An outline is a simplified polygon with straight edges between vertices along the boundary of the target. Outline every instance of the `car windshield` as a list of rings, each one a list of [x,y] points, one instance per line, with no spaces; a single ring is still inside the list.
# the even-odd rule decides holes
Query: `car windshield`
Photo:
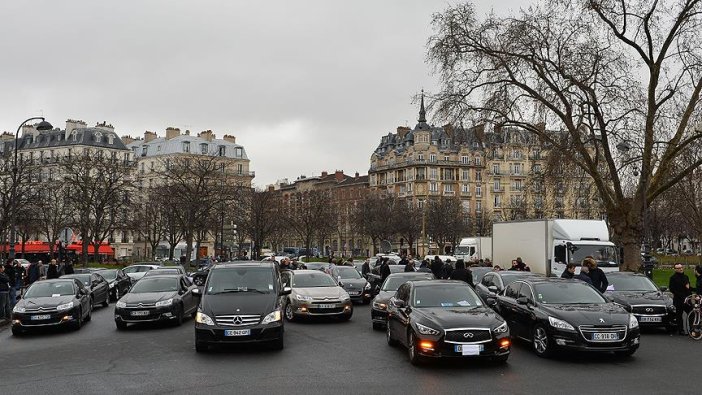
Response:
[[[147,272],[147,275],[167,275],[180,274],[179,270],[175,269],[155,269]]]
[[[103,270],[96,272],[100,275],[106,280],[108,281],[112,281],[116,279],[117,275],[117,270]]]
[[[90,285],[90,281],[91,275],[89,274],[74,274],[72,275],[65,275],[60,277],[65,278],[73,278],[77,279],[83,283],[84,285],[88,286]]]
[[[296,288],[328,287],[333,287],[337,286],[336,282],[327,274],[321,272],[317,273],[311,272],[309,273],[298,273],[293,276],[293,282],[292,286]]]
[[[508,272],[506,273],[501,276],[505,287],[510,284],[518,280],[522,279],[526,277],[532,276],[536,275],[528,272],[522,272],[518,274],[515,274],[515,272]]]
[[[586,283],[576,282],[562,283],[543,283],[534,285],[534,293],[537,301],[546,304],[604,304],[608,301],[593,288]]]
[[[408,281],[414,280],[433,279],[433,275],[429,274],[424,275],[414,276],[392,276],[388,277],[386,281],[384,282],[382,287],[382,291],[395,291],[403,284]]]
[[[608,277],[609,283],[608,290],[617,291],[657,291],[658,289],[652,281],[646,277],[629,275],[613,275]]]
[[[589,245],[577,244],[573,247],[575,248],[570,257],[572,263],[580,264],[586,257],[593,257],[597,261],[597,265],[601,267],[618,267],[618,256],[617,250],[614,246],[602,245]]]
[[[214,294],[234,292],[248,292],[269,293],[274,291],[274,277],[271,269],[267,267],[240,267],[236,268],[216,268],[211,271],[208,280],[206,294]]]
[[[362,278],[360,274],[358,272],[354,267],[338,267],[336,271],[336,275],[341,277],[343,279],[358,279]]]
[[[173,277],[163,278],[157,278],[143,278],[136,282],[130,291],[130,293],[139,293],[162,292],[174,292],[178,290],[178,279]]]
[[[74,285],[72,281],[50,282],[41,282],[41,281],[33,284],[27,291],[24,296],[25,299],[29,298],[48,297],[65,296],[74,294]]]
[[[438,286],[423,286],[415,288],[412,302],[412,306],[418,308],[441,307],[445,308],[466,307],[473,307],[482,306],[482,303],[476,293],[467,285],[446,285],[442,284]]]
[[[122,270],[126,273],[134,273],[140,271],[138,266],[130,266],[125,268]]]

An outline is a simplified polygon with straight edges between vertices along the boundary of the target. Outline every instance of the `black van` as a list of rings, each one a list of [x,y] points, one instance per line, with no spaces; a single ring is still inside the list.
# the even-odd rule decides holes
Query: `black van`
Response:
[[[291,289],[287,287],[283,288],[279,273],[272,262],[219,263],[211,269],[203,290],[194,293],[202,296],[196,316],[195,331],[196,352],[207,351],[209,346],[220,344],[269,344],[276,349],[282,349],[284,345],[283,303],[285,295],[290,294]]]

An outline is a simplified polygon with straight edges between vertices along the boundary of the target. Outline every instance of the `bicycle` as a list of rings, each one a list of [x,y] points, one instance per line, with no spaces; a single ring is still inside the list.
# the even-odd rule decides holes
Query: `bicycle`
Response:
[[[691,311],[687,314],[688,333],[691,338],[695,340],[702,340],[702,297],[699,295],[690,295],[685,299],[684,303],[692,307]]]

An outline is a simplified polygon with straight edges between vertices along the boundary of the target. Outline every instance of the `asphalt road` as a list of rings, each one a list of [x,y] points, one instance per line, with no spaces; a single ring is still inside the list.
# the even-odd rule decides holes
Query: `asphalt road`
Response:
[[[114,304],[107,308],[95,308],[92,321],[76,332],[47,332],[15,338],[7,327],[0,330],[0,394],[96,394],[222,393],[328,394],[465,393],[478,391],[493,394],[562,394],[566,393],[641,394],[695,393],[700,369],[696,363],[702,353],[702,345],[686,337],[657,333],[644,333],[639,351],[632,358],[618,359],[613,356],[572,355],[546,360],[536,357],[526,345],[517,343],[507,364],[496,365],[478,361],[465,363],[450,362],[418,367],[411,366],[403,349],[388,347],[383,333],[371,330],[369,306],[356,306],[353,319],[345,323],[328,320],[286,324],[286,343],[284,351],[238,350],[232,349],[201,354],[195,353],[193,323],[190,319],[182,327],[154,326],[131,327],[126,331],[116,331],[112,316]]]

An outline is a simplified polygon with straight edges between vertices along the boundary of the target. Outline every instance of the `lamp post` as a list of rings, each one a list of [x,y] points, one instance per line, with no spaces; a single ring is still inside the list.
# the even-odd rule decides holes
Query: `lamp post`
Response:
[[[27,122],[35,120],[41,120],[41,122],[35,126],[36,130],[41,131],[50,130],[54,127],[49,122],[45,121],[45,117],[32,117],[21,123],[17,129],[15,136],[14,147],[14,152],[12,172],[12,177],[11,200],[10,204],[11,208],[10,213],[10,242],[9,259],[15,259],[16,229],[16,212],[17,208],[16,195],[17,186],[18,182],[17,178],[18,168],[18,159],[19,133],[21,129]]]

